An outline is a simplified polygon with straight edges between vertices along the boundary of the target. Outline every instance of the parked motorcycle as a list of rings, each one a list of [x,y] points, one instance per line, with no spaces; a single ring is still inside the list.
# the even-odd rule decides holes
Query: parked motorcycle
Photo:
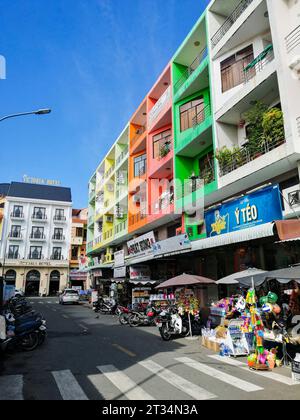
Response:
[[[129,318],[132,313],[131,310],[125,307],[120,307],[121,313],[119,315],[119,323],[122,325],[128,325],[129,321]]]
[[[128,322],[131,327],[146,326],[155,326],[155,320],[159,312],[156,308],[152,307],[147,307],[145,312],[133,312],[129,315]]]
[[[99,298],[98,301],[93,304],[93,309],[96,313],[107,314],[113,315],[117,313],[119,316],[120,311],[118,309],[118,304],[113,304],[113,303],[109,301],[105,301],[103,298]]]
[[[171,306],[161,312],[159,316],[156,320],[156,325],[159,329],[161,337],[165,341],[170,341],[173,336],[177,336],[186,337],[190,334],[189,327],[189,322],[185,319],[180,316],[176,307]]]

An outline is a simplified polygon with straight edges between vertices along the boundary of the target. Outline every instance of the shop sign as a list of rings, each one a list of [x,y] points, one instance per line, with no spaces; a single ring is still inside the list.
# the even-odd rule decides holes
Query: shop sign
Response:
[[[274,221],[283,219],[283,214],[279,188],[278,184],[273,186],[267,187],[256,192],[243,197],[206,212],[205,219],[207,233],[207,237],[212,237],[231,232],[238,231]]]
[[[77,270],[70,272],[70,280],[77,281],[86,281],[87,279],[87,273],[77,271]]]
[[[122,251],[115,252],[114,255],[114,266],[116,267],[120,267],[124,266],[125,262],[125,254],[124,250],[120,250]]]
[[[127,242],[128,252],[130,256],[138,256],[149,255],[153,253],[153,245],[155,242],[155,238],[154,233],[153,231]]]
[[[124,266],[122,267],[118,267],[114,269],[114,279],[123,278],[127,277],[126,276],[126,267]]]
[[[103,277],[103,275],[102,270],[96,270],[91,273],[95,276],[93,277]]]
[[[150,269],[149,266],[145,265],[139,265],[139,266],[132,267],[134,266],[130,266],[130,279],[133,280],[146,281],[150,281],[151,275]]]
[[[153,251],[155,255],[158,255],[170,253],[187,249],[191,249],[191,242],[189,239],[188,235],[184,234],[182,234],[153,244]]]

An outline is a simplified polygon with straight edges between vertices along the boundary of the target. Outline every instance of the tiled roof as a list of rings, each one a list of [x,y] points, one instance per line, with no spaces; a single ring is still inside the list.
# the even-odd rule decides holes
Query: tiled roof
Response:
[[[71,203],[72,201],[71,189],[69,188],[44,185],[25,183],[13,182],[10,184],[8,196],[12,197],[25,198],[31,199],[42,200],[56,201],[67,202]]]

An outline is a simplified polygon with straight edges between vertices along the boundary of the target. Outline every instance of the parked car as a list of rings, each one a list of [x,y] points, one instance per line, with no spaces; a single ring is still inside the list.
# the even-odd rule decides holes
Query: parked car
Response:
[[[19,289],[15,289],[15,297],[23,297],[25,294],[23,290]]]
[[[59,297],[59,304],[63,304],[61,305],[68,304],[79,304],[79,299],[80,299],[78,291],[71,289],[65,289]]]

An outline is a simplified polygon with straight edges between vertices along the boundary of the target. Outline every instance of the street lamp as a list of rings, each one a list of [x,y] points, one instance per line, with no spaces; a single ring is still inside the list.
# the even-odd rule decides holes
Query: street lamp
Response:
[[[39,110],[28,112],[13,114],[0,118],[0,122],[1,122],[8,119],[21,116],[34,115],[43,115],[51,113],[51,109],[39,109]]]

